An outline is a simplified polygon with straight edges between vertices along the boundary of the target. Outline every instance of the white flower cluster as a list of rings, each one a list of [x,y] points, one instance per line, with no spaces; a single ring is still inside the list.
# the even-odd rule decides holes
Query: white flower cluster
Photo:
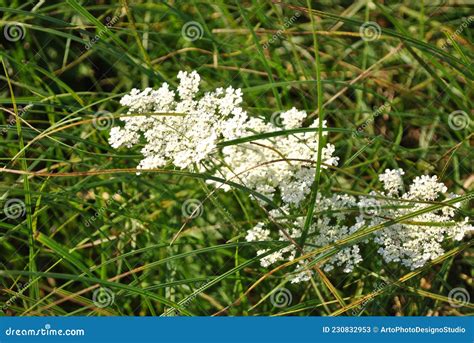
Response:
[[[121,105],[129,107],[128,114],[120,119],[125,125],[111,129],[110,144],[115,148],[141,144],[143,157],[138,168],[149,169],[172,165],[181,168],[204,170],[213,169],[216,176],[242,184],[271,199],[282,207],[269,213],[271,220],[278,223],[280,229],[277,236],[261,222],[247,232],[246,240],[252,242],[274,240],[289,242],[287,246],[260,258],[261,265],[266,268],[280,261],[296,259],[298,252],[303,253],[332,244],[351,235],[360,229],[379,224],[425,208],[447,191],[446,186],[439,182],[436,176],[423,176],[415,178],[406,192],[402,178],[404,170],[388,170],[378,176],[383,186],[383,193],[371,192],[368,196],[356,197],[345,195],[322,196],[318,193],[313,223],[308,230],[304,246],[299,246],[303,232],[304,217],[299,216],[302,203],[308,198],[315,175],[315,166],[320,146],[316,132],[296,132],[218,148],[220,142],[276,131],[289,130],[303,127],[308,114],[293,108],[279,114],[278,123],[268,122],[260,118],[251,117],[241,108],[242,94],[240,89],[220,88],[198,97],[200,77],[197,73],[180,72],[178,76],[180,83],[175,93],[165,82],[157,91],[147,87],[143,92],[135,89],[121,99]],[[467,231],[474,229],[466,217],[461,223],[454,221],[456,207],[444,207],[440,210],[425,213],[375,232],[371,238],[357,244],[345,247],[325,261],[323,268],[327,272],[339,267],[348,274],[363,258],[361,248],[367,244],[375,244],[379,246],[378,252],[386,262],[396,262],[412,269],[420,267],[444,253],[443,242],[448,239],[461,240]],[[322,168],[337,165],[338,157],[333,156],[335,149],[333,145],[321,142],[321,156]],[[311,276],[312,270],[303,270],[305,263],[298,263],[292,282],[307,281]],[[317,118],[309,127],[318,128],[320,124]],[[267,254],[269,249],[257,250],[257,255]],[[444,194],[445,199],[456,198],[454,194]],[[216,183],[225,190],[231,189],[228,185]],[[324,129],[327,123],[322,121],[321,125]]]
[[[239,180],[241,183],[267,197],[273,199],[276,191],[279,190],[282,201],[287,204],[299,205],[308,195],[315,177],[315,170],[314,165],[317,160],[319,142],[315,132],[294,133],[287,136],[278,136],[271,139],[260,140],[255,143],[247,143],[223,147],[224,164],[219,170],[221,176],[226,179]],[[307,113],[293,109],[281,114],[283,129],[300,128]],[[252,130],[255,134],[282,130],[282,128],[272,123],[267,123],[259,118],[252,118],[245,123],[245,127],[248,131]],[[337,164],[338,158],[333,156],[335,148],[332,144],[326,144],[322,149],[322,168]],[[310,127],[316,128],[320,125],[317,119]],[[231,188],[223,185],[225,191]],[[321,126],[326,127],[325,120]]]
[[[376,233],[375,242],[380,245],[379,252],[386,262],[398,262],[411,269],[420,268],[428,262],[442,255],[444,251],[442,244],[446,239],[462,240],[466,232],[473,230],[473,226],[468,224],[468,217],[459,222],[454,222],[455,211],[461,204],[457,203],[452,207],[444,207],[440,210],[429,212],[416,216],[405,222],[390,226]],[[372,218],[370,225],[374,225],[384,221],[381,217],[396,218],[425,208],[430,205],[425,202],[438,200],[442,193],[447,200],[458,196],[451,194],[445,194],[448,188],[442,183],[438,182],[437,177],[425,175],[414,179],[407,192],[401,195],[401,199],[413,201],[404,203],[406,207],[393,208],[393,201],[387,200],[380,200],[382,209],[380,215]],[[386,189],[387,195],[398,196],[400,192],[394,192],[392,188]]]
[[[400,195],[403,185],[401,177],[404,173],[403,170],[387,170],[378,177],[383,183],[384,192],[375,199],[375,195],[356,198],[348,195],[334,195],[330,197],[317,197],[314,222],[309,229],[303,252],[309,252],[317,248],[329,245],[344,238],[365,227],[376,225],[430,206],[425,202],[437,200],[440,194],[446,192],[446,186],[437,181],[437,177],[422,176],[414,179],[407,193]],[[389,226],[377,232],[371,239],[367,239],[363,244],[376,244],[380,246],[378,252],[386,262],[397,262],[411,269],[418,268],[445,253],[441,243],[448,239],[461,240],[467,232],[474,229],[468,222],[468,217],[459,222],[454,222],[455,208],[444,206],[441,210],[422,214],[414,217],[409,221]],[[297,221],[278,220],[279,226],[290,227],[286,232],[293,238],[288,246],[261,259],[261,266],[267,267],[276,262],[295,259],[297,249],[294,243],[299,243],[304,220],[300,217]],[[342,249],[326,261],[323,268],[326,272],[340,266],[344,272],[349,273],[364,259],[361,253],[361,242]],[[271,231],[263,229],[264,223],[258,223],[253,229],[249,230],[246,239],[250,241],[260,241],[258,232],[265,231],[265,240],[271,240]],[[295,283],[309,280],[312,270],[297,271],[291,281]],[[278,240],[283,241],[289,240],[280,230]],[[453,194],[445,194],[447,199],[456,198]],[[256,255],[267,252],[269,250],[259,250]],[[297,270],[305,266],[299,262]],[[397,196],[406,201],[396,201]],[[281,213],[275,210],[271,214]]]
[[[249,118],[247,114],[240,106],[242,99],[241,90],[230,87],[226,89],[219,88],[212,92],[206,93],[198,100],[200,77],[195,71],[191,73],[179,72],[178,101],[175,94],[165,82],[157,91],[148,88],[141,92],[135,88],[119,102],[129,108],[128,112],[129,116],[120,118],[126,124],[122,127],[114,127],[111,131],[109,142],[115,148],[122,146],[130,147],[144,140],[144,146],[141,151],[144,157],[137,168],[141,169],[150,169],[162,167],[169,163],[181,168],[190,168],[195,164],[201,169],[220,155],[217,146],[218,142],[268,132],[302,127],[307,114],[294,108],[280,114],[283,128],[259,118]],[[317,160],[319,144],[316,132],[306,132],[283,136],[279,136],[254,142],[223,147],[221,154],[222,163],[215,174],[225,179],[238,182],[270,198],[279,190],[285,203],[298,205],[308,194],[315,175],[314,165]],[[335,147],[327,143],[322,149],[322,157],[323,169],[330,165],[336,165],[338,158],[333,156]],[[316,120],[310,127],[316,128],[320,123]],[[229,190],[230,186],[219,184],[225,190]],[[321,123],[326,128],[326,122]]]
[[[186,168],[204,161],[216,148],[218,140],[222,138],[231,139],[243,135],[242,127],[248,116],[239,105],[242,101],[241,90],[230,87],[226,89],[219,88],[212,92],[204,94],[200,99],[196,99],[196,95],[199,90],[200,77],[195,71],[191,73],[180,72],[178,76],[180,83],[177,90],[179,100],[176,100],[176,93],[169,89],[169,85],[165,82],[157,91],[148,88],[141,92],[135,88],[121,99],[120,103],[129,108],[127,117],[120,118],[126,124],[122,127],[115,127],[111,130],[109,142],[115,149],[121,146],[130,147],[141,142],[142,137],[145,144],[141,151],[144,157],[137,168],[142,169],[150,169],[162,167],[169,163],[181,168]]]
[[[385,172],[379,175],[379,180],[382,181],[384,188],[386,191],[388,195],[398,194],[398,193],[403,187],[403,181],[402,176],[404,175],[404,171],[401,169],[394,170],[386,169]]]
[[[304,252],[309,252],[319,247],[326,246],[348,236],[363,227],[365,223],[364,217],[360,215],[354,220],[352,215],[353,211],[357,206],[357,201],[355,197],[344,195],[335,195],[329,198],[322,197],[318,195],[316,203],[314,222],[309,228],[303,251]],[[276,220],[276,216],[281,216],[280,210],[274,210],[270,211],[271,217],[281,226],[289,227],[285,231],[289,236],[285,235],[281,229],[279,232],[279,241],[290,241],[289,245],[284,248],[270,254],[260,260],[261,266],[266,267],[278,261],[294,259],[298,250],[294,243],[299,244],[304,224],[304,218],[300,217],[296,220],[290,221],[283,219]],[[336,267],[342,267],[344,272],[348,273],[352,271],[355,265],[362,261],[359,245],[354,245],[342,249],[336,254],[331,257],[325,264],[323,269],[327,272],[332,270]],[[263,230],[264,223],[258,223],[255,227],[249,230],[245,240],[250,241],[260,241],[257,234]],[[296,273],[290,282],[295,283],[309,280],[312,271],[302,271]],[[266,230],[265,240],[271,240],[271,235],[270,230]],[[267,249],[257,251],[257,255],[267,252]],[[301,262],[297,269],[304,266]],[[352,221],[353,225],[347,225]],[[284,211],[289,209],[285,206]]]

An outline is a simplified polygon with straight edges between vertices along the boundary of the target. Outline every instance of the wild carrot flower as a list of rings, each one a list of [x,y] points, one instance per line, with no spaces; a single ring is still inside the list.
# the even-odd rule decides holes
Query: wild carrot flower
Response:
[[[122,146],[130,147],[139,143],[145,143],[141,151],[144,157],[137,168],[141,169],[149,169],[161,167],[171,163],[180,168],[187,168],[195,164],[199,164],[216,151],[217,142],[221,139],[231,139],[243,135],[241,127],[247,119],[247,114],[239,105],[242,101],[240,88],[236,90],[231,87],[224,89],[220,88],[212,92],[204,94],[200,99],[195,98],[199,90],[200,76],[196,73],[179,72],[178,77],[181,81],[176,92],[171,90],[166,82],[157,91],[150,88],[141,91],[134,89],[119,102],[129,108],[128,112],[129,116],[121,117],[124,127],[114,127],[111,131],[109,142],[115,148]]]
[[[261,118],[249,117],[240,105],[242,101],[242,91],[231,87],[217,89],[198,97],[200,77],[195,71],[189,73],[181,71],[178,75],[180,81],[176,94],[165,82],[157,91],[150,88],[141,91],[134,89],[119,102],[128,108],[128,116],[122,117],[123,127],[115,127],[111,130],[109,142],[115,149],[122,146],[131,147],[140,143],[145,144],[141,151],[144,157],[138,166],[139,169],[150,169],[172,164],[180,168],[192,168],[196,164],[199,170],[209,166],[211,162],[221,164],[215,173],[227,180],[238,182],[271,198],[279,188],[283,202],[298,205],[308,193],[315,174],[314,164],[318,154],[318,140],[314,132],[307,132],[258,140],[254,142],[224,147],[220,152],[217,148],[219,142],[267,132],[301,127],[307,114],[294,108],[281,113],[282,127],[266,122]],[[327,143],[322,150],[323,168],[337,164],[338,158],[333,156],[335,149],[333,145]],[[316,119],[309,127],[317,128],[319,124]],[[218,184],[225,190],[229,190],[230,186]]]
[[[250,142],[226,146],[220,150],[219,143],[248,136],[303,127],[308,114],[295,108],[282,112],[278,123],[268,122],[262,118],[249,116],[242,106],[242,90],[229,87],[199,94],[200,75],[194,72],[179,72],[179,85],[175,92],[165,83],[156,90],[148,88],[142,91],[134,89],[119,102],[128,108],[128,115],[121,118],[124,126],[112,128],[109,142],[115,148],[144,144],[141,150],[143,157],[137,169],[149,169],[172,165],[181,168],[211,171],[221,178],[242,184],[273,200],[282,207],[268,212],[271,220],[286,229],[274,232],[262,222],[248,231],[245,239],[250,242],[278,239],[289,243],[284,248],[262,257],[259,261],[264,268],[281,261],[294,260],[299,249],[304,253],[348,237],[363,228],[379,224],[425,208],[442,195],[450,200],[457,195],[446,194],[447,187],[434,176],[418,176],[404,192],[403,169],[392,170],[388,169],[378,176],[384,190],[380,193],[372,192],[366,196],[355,197],[341,194],[325,196],[318,194],[313,221],[305,234],[307,238],[303,247],[298,245],[303,234],[304,218],[301,214],[302,205],[309,196],[315,176],[319,145],[318,136],[313,132],[284,133],[270,138],[258,137]],[[379,245],[378,252],[384,261],[399,263],[411,269],[420,267],[444,253],[443,244],[447,239],[461,240],[467,232],[473,229],[467,219],[455,222],[456,207],[444,207],[439,210],[420,214],[406,221],[391,225],[376,232],[367,240],[341,249],[325,261],[323,269],[328,272],[338,267],[348,274],[363,260],[362,247],[368,244]],[[323,142],[321,152],[323,169],[338,164],[334,146]],[[308,280],[312,272],[300,269],[306,264],[302,261],[291,279],[295,283]],[[310,128],[319,128],[319,118],[308,124]],[[229,185],[212,182],[226,191],[230,189]],[[268,252],[267,248],[256,251],[259,256]],[[291,215],[292,220],[282,217],[282,213]],[[326,128],[327,123],[323,121],[321,125]],[[328,134],[324,130],[323,139]]]
[[[324,247],[349,236],[362,228],[377,225],[432,205],[425,202],[437,200],[448,188],[437,180],[436,176],[421,176],[414,179],[407,193],[402,193],[404,170],[387,170],[378,177],[383,185],[383,192],[378,194],[373,192],[367,196],[354,197],[347,195],[318,196],[315,210],[314,223],[309,229],[306,243],[302,250],[307,253],[318,247]],[[474,227],[468,223],[467,217],[460,221],[453,220],[460,204],[458,203],[453,207],[444,207],[440,210],[425,213],[415,216],[408,221],[391,225],[378,231],[371,237],[363,242],[343,248],[324,263],[323,270],[327,272],[339,267],[348,274],[364,259],[361,250],[363,245],[375,244],[379,246],[378,252],[385,262],[399,263],[410,269],[415,269],[444,254],[444,242],[448,240],[461,240],[467,232],[472,231]],[[290,245],[272,254],[261,261],[262,266],[267,267],[279,261],[295,259],[296,245]],[[289,226],[288,232],[293,240],[298,242],[304,222],[301,218],[295,221],[279,220],[278,224]],[[299,262],[296,273],[292,275],[291,282],[296,283],[309,280],[312,270],[303,270],[305,263]],[[249,230],[247,237],[253,237],[252,241],[258,241],[256,234],[249,234],[254,230],[263,230],[263,223],[259,223],[256,228]],[[447,199],[456,198],[454,194],[445,194]],[[289,240],[279,232],[279,240]],[[266,231],[266,241],[272,234]],[[269,213],[279,213],[277,210]]]

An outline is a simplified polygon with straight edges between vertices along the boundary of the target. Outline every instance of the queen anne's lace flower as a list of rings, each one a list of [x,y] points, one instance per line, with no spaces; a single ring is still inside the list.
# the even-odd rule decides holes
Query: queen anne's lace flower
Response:
[[[264,224],[262,223],[258,223],[255,227],[250,230],[247,231],[247,234],[246,239],[248,242],[259,241],[263,241],[267,240],[270,236],[270,230],[267,229],[263,229]]]
[[[389,196],[396,194],[403,188],[403,184],[402,175],[404,175],[404,171],[401,169],[394,170],[386,169],[384,173],[379,175],[380,182],[381,181],[382,181],[384,188]]]
[[[121,104],[129,108],[128,115],[136,115],[120,118],[126,124],[122,127],[113,127],[109,141],[114,148],[122,146],[130,147],[144,141],[144,146],[141,151],[144,157],[137,168],[148,169],[163,167],[169,162],[181,168],[191,168],[193,164],[197,164],[200,170],[218,155],[217,145],[219,141],[234,139],[255,134],[301,127],[307,114],[294,108],[281,114],[282,128],[259,118],[249,118],[246,112],[241,108],[242,94],[240,89],[226,88],[219,88],[198,98],[200,78],[195,71],[191,73],[181,72],[177,76],[181,80],[177,90],[179,101],[165,82],[157,91],[148,88],[141,92],[135,88],[121,99]],[[298,204],[308,195],[315,175],[314,165],[318,155],[319,143],[315,132],[307,132],[259,140],[254,142],[224,147],[221,152],[223,163],[218,169],[217,175],[242,184],[272,199],[278,189],[281,193],[281,198],[285,203]],[[337,164],[338,158],[333,156],[335,148],[330,144],[325,144],[322,149],[323,168]],[[315,128],[320,125],[317,120],[309,126]],[[225,190],[229,190],[230,186],[218,184]],[[327,122],[322,122],[324,128]]]
[[[414,179],[412,184],[407,195],[407,198],[414,199],[430,201],[434,200],[438,197],[439,193],[444,193],[447,191],[447,187],[444,184],[437,182],[437,176],[431,176],[424,175]]]
[[[309,252],[318,247],[322,247],[344,238],[361,228],[364,224],[364,217],[360,216],[355,219],[350,210],[357,207],[357,201],[355,197],[344,195],[335,195],[329,198],[318,196],[315,211],[321,214],[315,217],[315,221],[309,228],[303,252]],[[288,237],[279,230],[279,240],[290,242],[289,245],[272,254],[272,258],[261,262],[261,266],[266,267],[283,259],[292,260],[296,257],[297,249],[294,244],[299,242],[302,234],[302,230],[304,226],[304,218],[301,217],[296,220],[291,222],[287,220],[283,219],[278,220],[278,224],[290,227],[285,231],[290,236]],[[323,269],[327,272],[332,270],[336,267],[342,267],[345,272],[351,272],[356,264],[362,261],[359,245],[354,245],[343,249],[329,259],[325,264]],[[293,277],[291,282],[295,283],[309,280],[313,270],[303,270],[296,273]],[[275,217],[275,222],[277,214],[281,216],[280,211],[270,211],[270,215]],[[297,269],[304,269],[304,263],[299,263]],[[259,230],[264,226],[262,222],[257,225]],[[348,225],[352,220],[353,224],[349,226]],[[283,209],[286,212],[288,208]]]
[[[200,81],[200,76],[195,72],[189,73],[181,71],[178,75],[180,82],[177,90],[179,100],[176,100],[176,93],[169,89],[169,85],[165,83],[157,90],[148,88],[141,92],[135,88],[121,99],[121,104],[129,108],[128,112],[129,116],[120,118],[126,124],[122,127],[112,128],[109,142],[115,148],[122,146],[130,147],[144,140],[144,146],[141,151],[144,157],[137,168],[141,169],[150,169],[164,166],[169,162],[181,168],[188,168],[193,164],[202,162],[215,152],[218,141],[223,138],[232,139],[244,134],[241,128],[243,124],[247,119],[247,114],[239,106],[242,100],[240,88],[236,90],[231,87],[224,89],[220,88],[212,92],[204,94],[200,99],[196,99]]]
[[[248,187],[256,190],[272,200],[277,188],[284,203],[298,205],[304,200],[309,193],[315,176],[315,170],[314,165],[317,160],[319,145],[317,136],[313,131],[285,136],[279,136],[250,143],[228,146],[223,149],[224,163],[219,172],[226,179],[234,179],[238,180]],[[262,119],[253,118],[244,124],[248,132],[262,133],[282,130],[273,123],[265,123]],[[293,109],[282,114],[284,129],[292,129],[296,123],[300,126],[302,121],[302,112]],[[322,147],[322,155],[323,169],[337,164],[338,158],[333,156],[335,149],[333,145],[327,144]],[[310,127],[316,128],[320,125],[317,119]],[[326,127],[325,120],[321,126]],[[224,186],[225,191],[230,188]],[[291,123],[287,127],[285,123]]]
[[[304,246],[299,246],[303,234],[304,218],[300,216],[302,203],[310,194],[315,175],[315,165],[321,145],[322,169],[336,165],[339,158],[333,156],[336,147],[319,141],[314,131],[286,134],[218,148],[220,142],[276,131],[301,128],[308,115],[294,108],[280,113],[279,123],[267,122],[261,118],[251,117],[241,108],[242,94],[240,89],[220,88],[198,97],[200,77],[197,73],[179,72],[178,77],[180,82],[175,93],[165,82],[159,89],[133,90],[122,98],[120,103],[128,108],[128,115],[121,118],[124,126],[111,129],[109,142],[115,148],[143,145],[141,151],[144,156],[137,169],[150,169],[172,164],[180,168],[203,170],[214,168],[216,176],[242,184],[271,199],[282,207],[269,212],[271,221],[278,223],[278,235],[260,222],[248,231],[245,239],[250,242],[266,241],[276,239],[289,244],[267,255],[268,249],[257,250],[261,265],[266,268],[280,261],[295,259],[298,252],[303,253],[332,244],[351,235],[357,231],[425,208],[443,194],[445,198],[452,199],[457,195],[445,194],[447,187],[438,181],[436,176],[417,176],[404,194],[403,179],[404,171],[387,169],[378,177],[383,185],[383,193],[371,192],[368,196],[355,197],[346,195],[322,196],[318,194],[313,223],[308,229]],[[448,239],[461,240],[467,232],[473,230],[466,217],[461,223],[453,221],[458,206],[444,207],[437,211],[420,214],[407,221],[394,224],[377,231],[370,239],[341,249],[324,262],[323,269],[327,272],[339,267],[348,274],[363,260],[362,244],[377,244],[379,253],[386,262],[396,262],[412,269],[420,267],[444,253],[443,242]],[[291,281],[295,283],[309,280],[313,272],[305,267],[305,261],[300,261]],[[309,127],[316,128],[320,125],[317,118]],[[229,185],[217,183],[224,190],[230,190]],[[327,127],[324,120],[320,126]]]
[[[442,255],[444,251],[442,244],[446,239],[461,240],[466,232],[474,228],[467,223],[467,218],[462,222],[454,222],[455,208],[445,207],[438,211],[421,214],[412,218],[405,223],[395,224],[377,232],[374,241],[381,246],[378,250],[386,262],[398,262],[411,269],[419,268],[428,262]],[[436,201],[440,194],[447,192],[447,186],[437,181],[437,177],[424,175],[415,178],[410,186],[409,191],[400,197],[405,200],[412,200],[410,203],[402,202],[406,206],[393,209],[383,208],[383,218],[396,218],[425,208],[430,205],[419,201]],[[382,217],[375,216],[369,224],[374,225],[385,221]],[[380,200],[381,208],[395,205],[389,201]],[[449,199],[456,198],[454,194],[444,195]]]
[[[289,128],[287,129],[297,128],[301,127],[304,119],[305,119],[307,115],[305,111],[300,111],[295,108],[292,108],[291,110],[284,112],[280,114],[280,118],[284,127]]]
[[[362,228],[383,223],[392,218],[396,218],[425,208],[431,205],[424,202],[437,200],[440,194],[446,192],[447,188],[434,177],[424,176],[415,178],[407,193],[400,195],[403,184],[400,176],[405,173],[401,170],[387,170],[379,176],[383,184],[384,194],[391,197],[385,199],[372,192],[370,196],[355,197],[346,195],[335,195],[331,197],[318,196],[316,203],[314,223],[310,226],[303,251],[307,253],[316,248],[327,246],[349,236]],[[449,239],[460,241],[468,231],[472,231],[474,227],[468,223],[468,217],[459,222],[454,222],[455,208],[459,208],[459,202],[454,208],[444,207],[440,210],[417,215],[406,222],[394,224],[376,232],[374,236],[361,243],[368,244],[375,243],[380,246],[378,252],[386,262],[396,262],[412,269],[421,267],[430,261],[444,254],[443,242]],[[363,260],[360,243],[342,249],[325,262],[323,270],[327,272],[339,267],[348,274]],[[261,266],[266,267],[283,260],[293,260],[297,254],[294,242],[261,261]],[[302,218],[292,222],[285,219],[276,219],[277,210],[269,212],[279,224],[290,227],[287,231],[293,240],[298,242],[305,222]],[[313,273],[312,270],[306,270],[304,262],[299,262],[291,281],[293,283],[307,281]],[[279,231],[279,240],[288,241],[286,237]],[[446,199],[454,199],[456,195],[448,194]],[[263,231],[263,223],[259,223],[258,229]],[[394,201],[392,197],[400,197],[400,201]],[[266,240],[272,234],[266,231]],[[284,207],[282,212],[287,212],[289,207]]]

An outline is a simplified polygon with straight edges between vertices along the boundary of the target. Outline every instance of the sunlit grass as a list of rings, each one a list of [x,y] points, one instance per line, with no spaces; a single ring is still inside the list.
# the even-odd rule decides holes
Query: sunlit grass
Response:
[[[248,112],[269,119],[275,111],[296,107],[327,119],[329,129],[307,128],[257,134],[219,144],[225,146],[311,131],[317,136],[326,131],[341,160],[338,166],[317,174],[313,191],[300,217],[311,218],[317,193],[366,194],[378,188],[377,174],[387,168],[403,168],[410,177],[434,173],[462,198],[428,205],[433,209],[463,201],[459,216],[472,218],[473,177],[473,58],[472,31],[467,28],[455,33],[470,16],[470,6],[444,4],[438,8],[407,0],[389,6],[377,4],[294,1],[290,4],[275,2],[104,2],[69,0],[58,4],[0,0],[1,55],[0,92],[0,131],[4,130],[0,147],[0,208],[11,198],[24,202],[24,214],[13,219],[2,212],[0,224],[0,309],[7,315],[312,315],[472,315],[472,305],[454,307],[447,294],[454,288],[472,289],[472,237],[446,245],[447,254],[418,270],[410,271],[397,264],[386,264],[376,255],[376,245],[364,250],[365,261],[349,275],[338,271],[313,275],[313,281],[292,286],[284,277],[294,269],[294,261],[267,269],[259,266],[256,247],[277,250],[286,242],[245,243],[245,232],[267,216],[266,211],[249,198],[249,193],[275,208],[270,199],[232,180],[233,191],[226,194],[207,185],[205,180],[224,181],[206,173],[195,173],[170,167],[136,174],[140,150],[113,150],[107,141],[110,127],[125,112],[117,100],[132,88],[155,87],[165,81],[174,87],[178,70],[197,70],[203,78],[203,89],[230,86],[242,88]],[[296,257],[309,261],[308,269],[317,267],[346,244],[364,239],[390,222],[409,220],[418,214],[414,212],[404,218],[394,218],[379,227],[368,227],[343,241]],[[186,199],[198,199],[203,202],[202,214],[190,220],[181,210]],[[292,302],[284,307],[275,306],[269,298],[283,286],[291,292]],[[189,40],[182,35],[183,24],[196,21],[203,29],[201,38]],[[370,20],[381,28],[378,39],[364,40],[359,27]],[[451,113],[464,112],[471,124],[460,128],[453,125]],[[96,306],[100,288],[113,291],[104,307]],[[19,36],[5,37],[4,26],[16,23]],[[107,116],[105,122],[98,122],[97,113]]]

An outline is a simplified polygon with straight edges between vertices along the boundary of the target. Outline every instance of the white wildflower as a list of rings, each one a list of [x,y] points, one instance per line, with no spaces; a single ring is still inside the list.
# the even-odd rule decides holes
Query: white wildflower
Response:
[[[386,170],[381,176],[385,194],[395,197],[399,196],[402,201],[390,201],[375,197],[376,192],[357,198],[347,195],[334,195],[330,197],[318,196],[316,203],[314,222],[309,228],[303,252],[307,253],[319,247],[324,247],[341,240],[364,228],[386,222],[389,218],[396,218],[425,208],[431,205],[419,201],[436,200],[440,194],[446,191],[445,185],[438,183],[436,177],[425,176],[414,180],[407,193],[399,195],[403,182],[399,177],[405,173],[401,170],[393,171]],[[337,268],[346,273],[352,272],[357,265],[363,261],[361,244],[373,241],[380,246],[378,252],[386,262],[399,263],[410,269],[416,269],[445,253],[443,245],[446,240],[450,239],[458,241],[474,229],[468,222],[468,217],[460,222],[454,221],[455,209],[460,207],[459,203],[451,207],[444,207],[440,210],[420,214],[403,223],[394,224],[377,231],[375,235],[360,243],[344,247],[326,261],[322,267],[325,272],[329,272]],[[278,210],[272,210],[269,215],[284,227],[291,240],[279,230],[280,241],[291,241],[289,245],[261,261],[262,266],[267,267],[280,260],[293,260],[298,250],[294,243],[299,244],[305,220],[301,217],[292,222],[282,217]],[[291,283],[307,282],[314,271],[304,268],[307,262],[301,261],[296,268],[295,273],[291,275]],[[448,194],[446,199],[455,199],[456,195]],[[284,213],[292,211],[285,205]],[[264,230],[261,225],[258,230]]]
[[[437,182],[437,176],[431,176],[424,175],[414,179],[412,184],[407,195],[407,198],[420,200],[431,201],[437,198],[439,193],[443,193],[447,191],[447,188],[444,184]]]
[[[277,251],[265,256],[260,259],[260,263],[262,267],[268,267],[271,265],[284,259],[283,254],[279,251]],[[257,251],[257,256],[259,256],[268,252],[270,250],[268,249],[265,249]]]
[[[299,261],[296,268],[297,272],[293,275],[292,274],[291,283],[297,283],[306,282],[310,280],[312,275],[314,274],[314,271],[310,269],[306,266],[304,262],[300,261]]]
[[[278,188],[281,192],[281,199],[286,204],[299,205],[307,196],[310,192],[311,185],[314,180],[316,171],[314,167],[318,154],[318,137],[315,132],[305,132],[286,136],[279,136],[248,143],[225,147],[222,151],[225,162],[220,170],[221,175],[226,179],[234,179],[238,180],[247,187],[261,191],[263,195],[272,198]],[[282,130],[272,123],[265,123],[262,119],[252,118],[244,124],[247,132],[262,133]],[[333,156],[335,149],[333,145],[327,144],[323,146],[322,155],[323,169],[337,164],[338,158]],[[310,127],[316,128],[319,124],[317,120]],[[284,116],[286,112],[281,114],[282,118],[291,118]],[[284,126],[285,130],[293,127]],[[325,120],[322,126],[326,127]],[[260,185],[266,185],[263,189]]]
[[[450,238],[461,240],[470,227],[466,221],[459,223],[454,222],[454,216],[456,212],[453,208],[447,206],[438,211],[427,212],[414,217],[405,223],[392,225],[377,232],[374,240],[381,246],[379,252],[386,262],[398,262],[411,269],[420,268],[428,262],[444,254],[443,242]],[[429,204],[416,201],[434,201],[438,199],[439,195],[446,192],[447,188],[444,184],[437,182],[437,177],[425,175],[414,179],[407,193],[403,194],[400,198],[415,201],[410,203],[402,202],[400,208],[387,209],[385,215],[390,218],[396,218],[426,208]],[[374,218],[370,224],[374,225],[385,221],[380,218]],[[450,194],[445,197],[452,200],[456,195]],[[461,205],[457,203],[456,208]]]
[[[403,188],[403,184],[402,175],[404,175],[404,171],[401,169],[394,170],[386,169],[384,173],[379,175],[379,180],[383,182],[384,187],[387,192],[387,195],[392,196],[398,194],[401,189]]]
[[[270,218],[279,225],[278,235],[260,222],[247,232],[246,240],[250,242],[266,241],[274,238],[289,245],[260,258],[261,265],[266,268],[280,261],[295,259],[298,253],[303,254],[344,239],[362,229],[424,209],[439,198],[454,199],[456,195],[446,193],[447,187],[434,176],[425,175],[415,178],[406,192],[403,188],[403,169],[392,170],[387,169],[379,176],[384,192],[374,192],[358,198],[340,194],[327,197],[318,194],[313,221],[305,233],[306,240],[301,247],[305,219],[301,214],[302,205],[308,199],[315,176],[320,142],[316,130],[319,126],[319,119],[314,120],[309,126],[313,131],[263,138],[244,143],[219,147],[222,142],[265,133],[300,128],[307,119],[307,113],[293,108],[280,114],[281,126],[255,117],[249,117],[241,107],[242,93],[240,89],[222,88],[198,96],[200,77],[197,72],[181,72],[177,75],[180,82],[175,93],[165,82],[157,89],[147,88],[143,91],[133,89],[119,101],[128,108],[128,115],[121,118],[123,126],[112,128],[109,141],[113,148],[142,144],[143,158],[138,165],[138,169],[151,169],[168,165],[201,171],[209,171],[210,167],[214,168],[216,176],[239,183],[267,197],[282,207],[269,211]],[[361,246],[370,241],[380,246],[378,252],[386,262],[399,263],[413,270],[444,254],[444,242],[449,239],[459,241],[474,228],[466,218],[459,223],[454,220],[459,204],[420,214],[408,220],[385,227],[362,242],[345,246],[324,261],[323,270],[327,272],[336,269],[349,273],[363,260]],[[334,156],[335,149],[333,145],[321,142],[322,169],[337,165],[338,157]],[[306,261],[299,261],[291,282],[296,283],[309,280],[314,271],[305,269]],[[270,249],[259,249],[257,255],[268,254]],[[227,191],[230,186],[215,183]],[[326,129],[326,121],[320,124]],[[324,140],[328,131],[323,131]],[[391,201],[383,198],[385,194]]]
[[[259,241],[264,241],[269,239],[270,235],[270,230],[266,229],[263,229],[264,223],[259,222],[255,227],[247,231],[247,234],[246,239],[248,242]]]
[[[229,87],[225,89],[221,88],[198,97],[200,77],[195,71],[190,73],[182,71],[177,75],[180,81],[176,95],[165,82],[158,90],[147,88],[142,91],[134,89],[120,100],[121,104],[129,108],[127,117],[121,117],[124,127],[114,127],[111,131],[109,142],[115,149],[122,146],[131,147],[143,141],[144,145],[141,151],[144,157],[138,165],[138,169],[152,169],[171,164],[181,168],[192,168],[194,164],[201,171],[219,156],[218,142],[283,129],[258,118],[249,118],[246,112],[239,106],[242,102],[242,90]],[[279,189],[284,203],[299,205],[309,193],[315,174],[314,165],[318,155],[318,140],[315,131],[263,139],[254,142],[224,147],[221,152],[224,164],[218,168],[217,175],[233,182],[239,182],[273,200],[274,195]],[[306,116],[306,112],[293,108],[280,114],[285,129],[300,128]],[[333,156],[335,149],[331,144],[325,144],[322,151],[323,169],[330,165],[336,165],[338,158]],[[228,191],[230,186],[213,182]],[[319,124],[317,119],[310,127],[316,128]],[[326,128],[326,121],[321,124]]]
[[[197,94],[199,90],[200,76],[195,72],[189,73],[181,71],[178,75],[180,82],[177,90],[178,98],[174,92],[170,90],[168,84],[164,83],[157,91],[148,88],[141,92],[135,88],[121,99],[121,104],[129,108],[128,112],[131,116],[121,118],[125,125],[121,128],[112,128],[109,142],[115,148],[122,146],[130,147],[138,143],[143,139],[145,144],[141,151],[144,157],[137,168],[141,169],[149,169],[166,166],[169,162],[183,169],[205,161],[216,149],[218,141],[224,136],[233,138],[244,133],[238,127],[247,120],[247,115],[238,105],[241,101],[241,90],[235,90],[231,87],[204,94],[199,100]]]
[[[298,110],[294,107],[288,111],[281,113],[280,117],[285,128],[290,129],[299,128],[302,126],[303,122],[307,115],[306,112]]]

